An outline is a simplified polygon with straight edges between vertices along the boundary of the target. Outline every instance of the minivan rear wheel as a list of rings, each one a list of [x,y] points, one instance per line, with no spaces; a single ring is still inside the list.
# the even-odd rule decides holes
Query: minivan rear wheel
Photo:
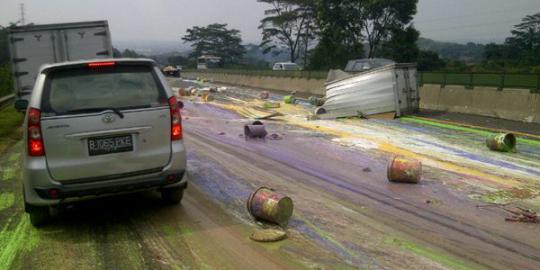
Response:
[[[49,207],[39,207],[33,206],[28,208],[27,211],[30,217],[30,221],[33,226],[35,227],[39,227],[45,225],[50,220],[50,216]]]
[[[182,200],[185,188],[183,187],[176,187],[172,188],[166,188],[161,190],[161,196],[163,201],[168,204],[179,204]]]

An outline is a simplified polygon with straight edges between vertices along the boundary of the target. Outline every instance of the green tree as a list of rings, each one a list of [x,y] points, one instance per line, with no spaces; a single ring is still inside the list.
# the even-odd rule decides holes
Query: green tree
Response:
[[[400,63],[412,62],[416,62],[418,58],[419,54],[419,50],[416,42],[420,34],[412,25],[404,29],[396,28],[391,31],[391,38],[383,43],[376,56],[388,58]]]
[[[8,27],[4,27],[0,25],[0,65],[7,63],[9,60],[8,40]]]
[[[416,7],[419,0],[370,0],[361,2],[364,6],[359,8],[360,16],[366,40],[369,47],[368,58],[378,56],[383,44],[389,41],[396,35],[403,35],[397,38],[408,37],[408,42],[415,44],[418,38],[413,27],[408,25],[412,20],[417,11]]]
[[[521,60],[524,64],[532,65],[540,63],[540,13],[538,13],[534,15],[529,15],[522,19],[522,23],[514,26],[514,30],[511,31],[513,37],[509,37],[506,41],[506,45],[516,48],[520,50]]]
[[[266,17],[262,19],[259,27],[262,31],[262,42],[260,46],[264,49],[263,52],[268,53],[272,52],[277,53],[281,52],[283,49],[287,51],[291,62],[296,62],[298,59],[303,57],[304,63],[307,62],[307,53],[310,46],[310,42],[315,39],[314,30],[314,8],[313,1],[305,0],[257,0],[272,6],[264,12]]]
[[[316,22],[320,31],[320,42],[313,52],[311,62],[314,69],[342,67],[347,60],[367,56],[368,58],[384,56],[396,58],[400,49],[407,49],[405,59],[415,59],[417,54],[416,41],[418,37],[418,33],[411,24],[413,17],[417,10],[416,8],[418,0],[315,0]],[[367,44],[368,53],[364,54],[364,44]]]
[[[339,0],[315,0],[314,4],[316,23],[320,40],[318,44],[311,54],[310,65],[310,69],[323,69],[342,68],[349,59],[362,58],[364,54],[362,38],[362,24],[359,23],[358,16],[361,12],[359,8],[358,1],[347,0],[343,1]]]
[[[423,71],[439,70],[445,67],[445,61],[441,59],[437,53],[433,51],[419,51],[417,61],[418,66],[418,70]]]
[[[187,34],[181,39],[191,44],[193,51],[190,55],[191,57],[195,58],[206,54],[221,57],[225,63],[239,63],[245,53],[245,48],[241,45],[242,41],[240,31],[235,29],[227,29],[227,24],[222,24],[214,23],[216,24],[211,24],[205,27],[194,26],[193,28],[187,29]]]

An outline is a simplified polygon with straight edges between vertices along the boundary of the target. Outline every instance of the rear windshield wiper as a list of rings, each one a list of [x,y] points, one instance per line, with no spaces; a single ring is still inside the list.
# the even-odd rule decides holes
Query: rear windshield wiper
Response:
[[[98,107],[96,108],[87,108],[71,110],[67,111],[67,113],[80,113],[89,112],[87,113],[94,112],[100,112],[110,110],[117,114],[120,118],[124,118],[124,114],[118,109],[113,107]]]

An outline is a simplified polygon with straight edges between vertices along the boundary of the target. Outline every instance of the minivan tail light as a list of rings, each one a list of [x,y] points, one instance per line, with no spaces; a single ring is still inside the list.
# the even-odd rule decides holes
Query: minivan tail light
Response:
[[[171,117],[171,140],[174,141],[178,140],[182,140],[183,136],[183,134],[181,122],[181,118],[180,109],[178,105],[178,102],[175,96],[173,96],[168,100],[169,104]]]
[[[92,68],[107,67],[115,66],[116,64],[116,62],[114,62],[110,61],[112,62],[94,62],[88,63],[88,67]]]
[[[45,154],[40,122],[41,118],[41,114],[40,110],[33,108],[29,108],[28,112],[27,135],[27,140],[28,154],[31,156],[44,156]]]

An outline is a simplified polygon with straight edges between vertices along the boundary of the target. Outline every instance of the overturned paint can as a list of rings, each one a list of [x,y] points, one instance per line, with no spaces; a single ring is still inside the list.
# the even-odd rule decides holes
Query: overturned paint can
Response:
[[[310,98],[309,96],[309,101],[311,105],[317,106],[321,106],[324,105],[325,101],[325,98],[319,98],[315,96],[311,96]]]
[[[405,157],[401,156],[394,156],[388,165],[387,172],[387,176],[389,181],[394,182],[413,183],[417,183],[421,180],[422,172],[422,163],[418,160]]]
[[[271,96],[270,95],[268,91],[263,91],[259,94],[259,98],[262,99],[267,99]]]
[[[502,133],[498,134],[494,134],[489,136],[486,140],[486,144],[488,148],[494,151],[507,152],[516,152],[516,138],[514,134],[510,133]]]
[[[247,207],[248,211],[254,218],[282,225],[286,225],[293,212],[293,202],[291,198],[280,194],[269,188],[265,187],[261,187],[251,194],[247,202]]]
[[[212,96],[210,93],[206,92],[202,94],[202,100],[205,102],[209,102],[214,100],[213,94]]]
[[[263,104],[263,108],[269,109],[274,108],[280,108],[280,103],[276,102],[266,102]]]
[[[244,126],[244,135],[248,138],[265,138],[268,134],[263,123],[260,121],[256,121],[251,124],[248,124]]]
[[[284,103],[289,104],[294,104],[296,101],[296,99],[294,95],[288,95],[283,97]]]

